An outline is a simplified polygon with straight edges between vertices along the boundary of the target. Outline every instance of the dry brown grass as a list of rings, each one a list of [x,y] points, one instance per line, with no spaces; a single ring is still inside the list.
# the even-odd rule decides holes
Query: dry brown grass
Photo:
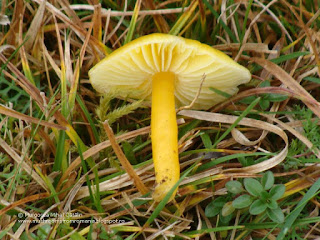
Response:
[[[260,178],[262,171],[272,170],[277,182],[286,184],[286,191],[279,203],[288,220],[297,204],[312,186],[319,189],[320,127],[320,60],[319,9],[316,2],[311,0],[295,1],[278,0],[270,1],[204,1],[198,0],[188,1],[172,0],[157,2],[149,0],[143,1],[83,1],[77,2],[61,0],[51,1],[29,0],[1,1],[0,24],[0,60],[1,64],[0,89],[0,239],[130,239],[148,239],[176,237],[182,239],[252,239],[275,239],[283,234],[283,225],[273,223],[264,215],[252,216],[246,211],[237,211],[224,226],[219,217],[206,217],[205,209],[211,201],[221,195],[228,199],[235,197],[226,192],[225,184],[232,179]],[[149,134],[150,109],[142,105],[133,113],[125,114],[126,101],[112,98],[106,105],[110,112],[120,109],[112,126],[114,134],[106,123],[105,129],[95,113],[100,98],[88,82],[88,71],[102,58],[132,39],[154,32],[169,33],[199,40],[225,52],[252,72],[253,80],[241,88],[238,94],[206,111],[181,110],[179,128],[180,159],[182,172],[191,171],[180,183],[177,198],[165,206],[155,204],[148,192],[155,187]],[[319,197],[315,195],[309,199],[287,234],[286,239],[298,237],[312,240],[320,235]],[[259,105],[251,105],[249,105],[260,97]],[[266,80],[271,84],[262,87]],[[42,219],[52,219],[46,223]],[[80,219],[88,221],[79,223]]]

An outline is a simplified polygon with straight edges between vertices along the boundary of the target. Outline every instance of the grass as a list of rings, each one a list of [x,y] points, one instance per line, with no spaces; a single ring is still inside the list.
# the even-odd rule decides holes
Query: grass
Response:
[[[1,1],[0,28],[0,239],[251,239],[316,239],[320,236],[319,199],[320,118],[319,2],[310,0],[294,1],[279,0],[229,1],[198,0],[188,1],[119,1],[113,0],[97,1]],[[96,63],[116,49],[136,38],[155,32],[163,32],[197,40],[222,50],[252,72],[252,80],[241,87],[236,95],[206,111],[183,110],[179,112],[179,138],[181,178],[176,185],[179,194],[169,203],[170,195],[157,205],[152,199],[154,180],[150,135],[150,108],[141,101],[118,99],[112,95],[99,96],[88,81],[88,72]],[[285,186],[285,193],[276,202],[277,210],[260,211],[259,202],[268,202],[273,185]],[[238,198],[242,193],[231,186],[243,186],[245,179],[267,185],[267,191],[255,189],[253,183],[245,197]],[[253,200],[249,197],[252,192],[255,198],[255,205],[251,207]],[[212,89],[217,94],[227,96],[224,92]],[[267,182],[266,171],[271,180]],[[236,208],[232,205],[236,198]]]

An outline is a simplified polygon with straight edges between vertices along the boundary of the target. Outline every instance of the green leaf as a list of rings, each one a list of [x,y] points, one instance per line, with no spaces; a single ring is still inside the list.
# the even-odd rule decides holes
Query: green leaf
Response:
[[[271,189],[269,193],[271,198],[272,199],[277,200],[281,198],[285,192],[285,185],[281,184],[280,185],[276,185]]]
[[[269,190],[274,184],[274,176],[272,172],[270,171],[268,171],[265,173],[264,174],[261,181],[262,185],[265,190]]]
[[[212,142],[209,135],[206,133],[201,133],[200,137],[201,137],[203,143],[206,149],[211,149],[212,147]]]
[[[272,199],[269,199],[267,203],[268,207],[268,208],[273,209],[274,209],[278,208],[278,204],[276,200]]]
[[[251,196],[247,195],[247,194],[243,195],[242,195],[236,198],[232,203],[233,207],[237,209],[240,209],[248,207],[252,202],[252,200]]]
[[[254,158],[252,157],[246,156],[248,157],[239,157],[237,158],[239,162],[240,162],[243,167],[250,166],[255,164]]]
[[[30,233],[28,234],[25,232],[23,232],[20,237],[19,239],[22,240],[28,240],[32,239],[30,240],[39,239],[34,233]]]
[[[281,209],[280,208],[279,206],[278,208],[274,209],[267,209],[267,214],[272,221],[277,223],[281,223],[284,222],[284,215]]]
[[[266,191],[265,190],[261,192],[259,196],[261,200],[266,201],[270,199],[270,194]]]
[[[247,97],[246,97],[239,101],[241,103],[245,104],[249,104],[254,101],[257,97],[255,96],[249,96]]]
[[[263,212],[267,209],[267,205],[266,202],[265,202],[260,199],[256,200],[251,204],[251,205],[249,209],[250,214],[255,215],[257,215]]]
[[[251,178],[246,178],[248,179],[244,179],[244,185],[246,190],[252,195],[256,197],[258,197],[263,190],[263,188],[260,182],[255,179]]]
[[[306,77],[302,79],[305,80],[313,82],[320,84],[320,78],[312,77]]]
[[[86,240],[86,238],[85,238],[76,231],[71,234],[69,239],[74,240]],[[118,238],[114,238],[112,239],[116,239]],[[47,239],[49,238],[44,238]]]
[[[225,198],[223,197],[219,197],[207,205],[207,207],[205,209],[205,215],[208,217],[213,217],[220,213],[221,209],[222,209],[226,202]]]
[[[219,213],[221,209],[221,207],[218,207],[214,205],[214,202],[210,202],[212,203],[209,203],[205,209],[205,213],[206,217],[213,217],[219,214]]]
[[[264,98],[266,100],[268,100],[272,102],[280,102],[285,100],[289,97],[286,95],[274,93],[268,93],[270,94],[266,94]]]
[[[51,229],[51,226],[49,224],[45,224],[40,227],[39,228],[37,232],[37,237],[38,235],[39,239],[46,239]]]
[[[262,82],[259,84],[260,89],[261,88],[266,87],[270,87],[271,86],[270,81],[266,80]]]
[[[226,183],[226,187],[229,192],[234,194],[238,194],[242,192],[244,190],[241,183],[238,181],[230,181]]]
[[[221,215],[225,217],[233,213],[235,209],[232,204],[232,202],[228,202],[226,203],[225,203],[221,211]]]
[[[225,216],[222,215],[222,214],[218,217],[220,217],[219,220],[221,221],[222,225],[226,225],[224,226],[228,225],[228,223],[232,220],[233,216],[233,214],[232,214]]]
[[[138,164],[137,160],[134,153],[133,148],[129,142],[125,141],[122,142],[122,147],[125,155],[131,164],[135,165]]]
[[[228,93],[212,87],[209,88],[209,89],[217,94],[222,96],[226,98],[231,98],[229,97],[233,96]]]
[[[134,238],[136,234],[137,233],[134,233],[129,236],[124,239],[126,240],[130,240],[134,239]]]
[[[270,105],[270,101],[265,99],[261,99],[261,102],[260,100],[259,104],[262,110],[264,110],[268,109]]]

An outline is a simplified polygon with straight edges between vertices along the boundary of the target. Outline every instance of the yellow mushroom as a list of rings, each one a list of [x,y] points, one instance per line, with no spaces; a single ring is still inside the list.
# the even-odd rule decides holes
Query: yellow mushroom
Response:
[[[214,88],[232,95],[238,91],[238,85],[248,82],[251,78],[250,72],[245,68],[234,61],[225,54],[209,46],[196,41],[166,34],[155,33],[136,39],[113,52],[90,70],[89,75],[91,83],[96,90],[103,93],[116,92],[122,97],[151,100],[151,132],[152,150],[156,181],[156,187],[152,197],[157,201],[161,201],[179,179],[180,175],[180,170],[178,152],[178,134],[175,107],[185,106],[190,104],[197,94],[203,75],[205,76],[201,91],[192,108],[199,109],[207,109],[226,98],[213,92],[210,88]]]

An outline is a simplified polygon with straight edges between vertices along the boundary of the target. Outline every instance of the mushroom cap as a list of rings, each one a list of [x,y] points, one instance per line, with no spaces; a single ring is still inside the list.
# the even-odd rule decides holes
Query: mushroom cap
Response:
[[[250,72],[245,68],[220,51],[197,41],[167,34],[155,33],[138,38],[111,53],[96,65],[89,71],[89,75],[91,83],[98,92],[105,93],[115,93],[120,96],[130,98],[151,100],[152,76],[159,72],[171,72],[175,74],[175,94],[177,107],[189,105],[195,97],[199,89],[204,73],[205,79],[202,86],[200,94],[192,108],[199,109],[206,109],[226,99],[225,97],[217,94],[209,88],[214,88],[232,95],[238,91],[238,85],[248,82],[251,78]]]

